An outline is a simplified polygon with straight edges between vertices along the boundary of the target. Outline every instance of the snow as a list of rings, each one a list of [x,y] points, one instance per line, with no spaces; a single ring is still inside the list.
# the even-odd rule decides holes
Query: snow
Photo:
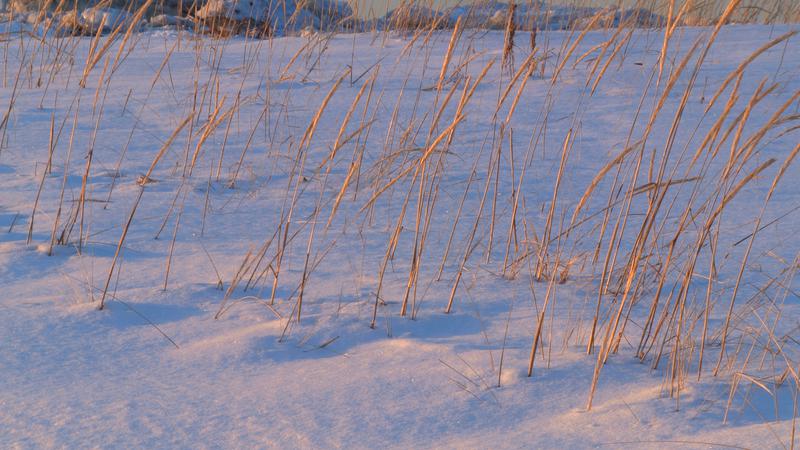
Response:
[[[615,31],[589,31],[555,84],[551,78],[558,59],[542,62],[544,73],[537,70],[524,89],[509,126],[513,130],[514,164],[504,148],[495,241],[488,250],[488,220],[482,220],[451,314],[444,313],[468,234],[478,213],[492,145],[480,151],[498,127],[491,119],[509,76],[499,63],[503,48],[503,31],[489,31],[464,37],[455,50],[451,70],[463,64],[461,75],[447,80],[475,80],[492,57],[498,60],[477,88],[447,153],[414,305],[417,318],[399,317],[413,251],[417,188],[405,220],[393,261],[387,267],[375,327],[370,328],[382,258],[410,183],[406,178],[362,211],[371,195],[425,149],[430,120],[444,100],[435,90],[450,31],[432,33],[429,42],[391,33],[220,40],[167,29],[142,31],[115,68],[119,42],[112,44],[107,74],[102,60],[78,86],[92,43],[91,36],[52,40],[64,45],[60,60],[20,32],[20,22],[0,24],[0,32],[15,37],[1,42],[0,121],[14,99],[6,130],[0,130],[0,448],[146,447],[146,448],[788,448],[794,413],[791,383],[768,385],[775,396],[744,380],[723,422],[736,369],[715,376],[690,374],[679,399],[668,397],[667,364],[653,369],[635,357],[638,330],[633,328],[603,369],[592,410],[585,409],[596,356],[585,354],[587,319],[595,308],[597,273],[573,268],[564,284],[559,284],[544,329],[544,350],[527,378],[527,362],[547,283],[532,281],[526,268],[514,277],[501,275],[511,195],[543,113],[549,107],[545,136],[533,153],[523,187],[526,211],[520,213],[539,233],[553,192],[563,141],[571,127],[579,125],[556,210],[567,219],[599,168],[623,150],[630,132],[636,141],[645,124],[632,127],[639,107],[647,118],[664,88],[646,88],[657,65],[664,30],[635,30],[622,60],[612,64],[593,95],[587,95],[586,78],[594,61],[572,64]],[[790,358],[800,309],[791,276],[778,318],[772,304],[757,295],[764,281],[799,254],[797,163],[775,193],[763,223],[789,215],[760,231],[738,308],[744,347],[762,339],[754,313],[774,320]],[[724,26],[692,91],[675,147],[693,152],[723,108],[702,114],[709,98],[729,73],[763,44],[797,27],[791,26]],[[796,36],[768,50],[745,69],[734,114],[741,113],[762,80],[779,85],[755,105],[745,136],[753,133],[800,88],[800,39]],[[743,249],[732,243],[748,235],[775,172],[777,164],[740,192],[720,223],[719,287],[726,292],[710,319],[715,331],[722,321]],[[240,267],[279,231],[284,206],[298,194],[274,305],[269,305],[273,277],[268,272],[247,291],[241,285],[226,296]],[[753,167],[771,157],[782,163],[799,138],[791,120],[759,147]],[[333,148],[341,123],[364,83],[376,81],[364,92],[344,136],[356,133],[362,123],[373,123],[368,133],[354,135],[337,151],[328,178],[321,167]],[[649,143],[657,147],[666,142],[689,75],[668,96]],[[666,70],[673,70],[697,38],[708,38],[710,28],[679,28],[668,50]],[[321,205],[310,257],[317,262],[305,286],[301,321],[293,320],[314,214]],[[76,214],[82,186],[87,185],[84,221],[76,220],[68,245],[56,245],[49,256],[54,221],[58,231]],[[329,227],[325,226],[339,188],[363,148],[359,186],[351,185]],[[308,144],[302,169],[295,167],[298,146],[324,99],[344,74]],[[436,276],[460,202],[475,164],[476,180],[470,188],[441,281]],[[541,55],[554,55],[574,36],[568,31],[540,31]],[[126,221],[142,193],[106,296],[107,308],[97,310]],[[196,112],[196,121],[176,135],[145,185],[136,183],[186,116]],[[201,147],[197,145],[216,110],[223,114],[238,103],[235,114],[227,115]],[[437,131],[448,127],[464,82],[458,84]],[[43,173],[49,157],[51,119],[59,136],[50,174]],[[514,51],[518,68],[526,56],[527,35]],[[601,211],[607,196],[593,196],[586,211]],[[597,243],[572,241],[575,256]],[[698,277],[693,292],[705,293],[707,283]],[[92,167],[84,181],[88,150],[92,148]],[[58,213],[61,186],[66,186],[63,212]],[[646,307],[634,309],[634,322],[646,314]],[[724,161],[713,162],[708,172],[721,171]],[[276,256],[275,243],[266,252],[266,261]],[[32,219],[39,184],[45,182]],[[708,366],[719,348],[710,345]],[[785,365],[778,357],[761,365]],[[197,165],[186,169],[197,148]]]
[[[346,3],[330,0],[310,0],[297,3],[291,0],[284,2],[276,2],[272,0],[210,0],[194,14],[200,19],[225,18],[240,21],[269,22],[272,30],[278,34],[294,34],[307,28],[330,31],[340,29],[345,24],[352,20],[353,12]]]
[[[132,25],[134,19],[133,15],[123,10],[117,8],[92,7],[81,11],[80,24],[95,33],[102,25],[104,30],[112,30],[118,28],[126,30]]]
[[[336,0],[301,0],[297,6],[314,14],[318,17],[334,23],[351,17],[354,14],[352,9],[348,3]]]
[[[217,17],[223,17],[235,20],[253,20],[257,22],[262,22],[266,20],[270,6],[270,1],[248,0],[244,1],[234,0],[210,0],[202,7],[197,11],[196,16],[203,19],[209,19]]]
[[[491,0],[453,8],[436,9],[416,3],[403,3],[397,8],[388,12],[373,24],[356,16],[348,3],[340,0],[289,0],[285,1],[265,0],[213,0],[197,2],[197,8],[195,12],[187,4],[172,0],[159,6],[150,21],[157,27],[181,25],[179,17],[209,20],[218,19],[259,24],[269,22],[271,31],[280,35],[297,33],[308,28],[324,31],[365,30],[374,25],[382,29],[412,29],[436,22],[439,28],[451,28],[460,17],[469,28],[493,29],[504,28],[507,22],[505,16],[509,7],[507,3]],[[604,19],[599,21],[599,27],[616,26],[623,22],[635,23],[640,27],[655,27],[664,25],[664,18],[643,9],[595,8],[552,5],[538,1],[516,5],[515,22],[519,30],[544,29],[565,29],[586,24],[597,14],[603,15]],[[131,20],[132,15],[122,9],[97,5],[79,11],[77,24],[90,33],[95,33],[103,17],[112,24]],[[22,0],[12,5],[19,13],[28,14],[30,24],[38,23],[35,12],[38,4]],[[114,27],[106,24],[106,31]],[[1,2],[0,11],[4,10]]]
[[[516,2],[515,21],[517,28],[522,30],[541,29],[567,29],[585,22],[597,15],[607,17],[601,21],[609,26],[615,26],[627,20],[634,23],[639,27],[652,27],[663,26],[665,19],[644,9],[623,9],[611,6],[603,8],[588,7],[563,6],[554,2],[550,3],[539,1],[532,2]],[[490,0],[469,5],[454,7],[449,14],[452,24],[458,17],[462,17],[469,26],[481,28],[504,28],[506,23],[506,15],[509,8],[508,3]]]

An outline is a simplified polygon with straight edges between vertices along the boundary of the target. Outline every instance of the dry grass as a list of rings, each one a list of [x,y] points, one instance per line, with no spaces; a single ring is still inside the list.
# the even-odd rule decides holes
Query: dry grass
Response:
[[[155,237],[173,220],[171,239],[164,246],[163,290],[170,290],[170,273],[178,262],[175,249],[187,220],[205,233],[215,185],[233,191],[246,189],[249,169],[266,154],[272,166],[247,196],[274,187],[280,192],[262,240],[251,242],[236,266],[217,269],[212,253],[202,247],[216,273],[215,285],[227,284],[216,319],[245,298],[258,301],[283,323],[283,340],[298,325],[313,297],[314,273],[326,258],[350,254],[360,238],[374,266],[363,269],[375,280],[367,301],[370,327],[377,328],[381,312],[416,319],[426,301],[448,313],[458,308],[466,277],[477,268],[490,268],[507,283],[526,278],[536,310],[527,369],[530,377],[538,361],[551,361],[553,340],[560,286],[584,278],[594,300],[585,315],[566,323],[567,337],[596,357],[586,406],[590,408],[607,360],[625,348],[666,374],[665,391],[678,402],[690,375],[731,377],[731,400],[744,382],[770,391],[765,380],[791,381],[795,395],[799,384],[791,335],[781,335],[779,297],[790,297],[800,254],[765,276],[769,281],[754,292],[743,283],[754,270],[753,259],[767,254],[758,244],[776,192],[800,150],[798,145],[778,160],[763,149],[784,138],[796,138],[800,92],[785,92],[777,81],[765,79],[750,93],[741,84],[753,61],[796,38],[796,30],[777,36],[747,57],[717,85],[703,86],[701,121],[685,117],[688,105],[697,101],[701,73],[724,24],[739,20],[781,22],[797,13],[794,6],[776,1],[770,9],[732,0],[719,9],[692,2],[665,1],[667,20],[662,30],[634,31],[635,19],[613,26],[603,11],[565,32],[561,46],[551,46],[547,32],[517,23],[514,2],[509,5],[500,62],[472,50],[480,34],[459,18],[447,32],[445,14],[426,14],[408,2],[393,17],[388,30],[371,29],[377,46],[401,29],[407,42],[397,62],[376,62],[362,73],[351,66],[318,84],[328,86],[297,133],[285,125],[299,120],[289,110],[291,90],[271,90],[323,77],[320,68],[334,34],[314,36],[279,62],[258,60],[273,50],[272,32],[267,24],[204,24],[218,35],[245,34],[238,91],[225,95],[224,41],[181,34],[160,62],[137,114],[144,115],[156,84],[170,85],[168,95],[181,96],[170,73],[176,49],[191,49],[196,66],[183,113],[139,180],[101,290],[99,309],[113,296],[127,237],[146,201],[148,186],[166,179],[173,183],[172,200]],[[28,89],[56,90],[52,107],[69,105],[64,116],[50,115],[48,155],[32,204],[27,239],[31,244],[38,229],[49,229],[49,254],[57,245],[74,245],[80,252],[92,233],[91,176],[99,171],[95,164],[96,140],[107,118],[108,97],[129,53],[143,44],[134,24],[85,37],[47,34],[52,22],[43,23],[45,39],[20,36],[16,56],[5,43],[3,85],[11,94],[0,118],[0,159],[5,152],[17,100]],[[589,177],[578,180],[571,174],[588,109],[603,81],[628,59],[628,46],[641,36],[658,37],[654,66],[642,68],[648,79],[622,146]],[[772,179],[760,205],[742,216],[753,227],[748,237],[732,244],[725,222],[743,193],[758,187],[761,179]],[[564,79],[584,74],[568,127],[554,127],[556,104]],[[696,16],[715,17],[708,32],[679,52],[680,24]],[[531,82],[547,92],[534,122],[521,125],[516,119]],[[379,79],[387,73],[398,73],[409,60],[422,65],[419,79],[409,67],[396,99],[388,97]],[[55,203],[41,202],[48,175],[59,160],[63,171]],[[205,185],[201,218],[185,212],[190,190]],[[92,130],[81,169],[73,168],[81,124]],[[541,183],[543,194],[525,189],[548,158],[557,162]],[[530,29],[530,50],[515,68],[515,37]],[[731,255],[738,260],[734,279],[720,279],[720,264]],[[81,180],[79,195],[70,203],[67,179],[78,169]],[[149,1],[128,7],[136,24],[153,7]],[[467,122],[487,125],[469,134],[470,152],[460,151]],[[134,123],[114,170],[119,173],[139,123]],[[498,376],[499,386],[513,308],[506,318]],[[497,92],[493,105],[475,105],[483,87]],[[448,299],[425,297],[437,283],[447,283]],[[76,47],[89,40],[89,51],[82,64],[72,58]],[[753,361],[768,355],[779,362],[771,372]],[[767,113],[758,108],[775,94],[784,101]],[[245,80],[259,79],[259,93],[246,97]],[[586,41],[595,29],[603,29],[603,41],[589,47]],[[458,164],[466,175],[454,184],[450,172]],[[578,185],[580,192],[573,202],[564,189]],[[545,155],[552,142],[559,142],[559,155]],[[72,122],[65,149],[61,132]],[[105,198],[110,203],[116,177]],[[258,293],[235,299],[248,289]],[[91,115],[84,109],[91,94]],[[243,109],[254,117],[242,121]],[[277,66],[261,74],[264,64]],[[545,291],[540,304],[535,293]]]

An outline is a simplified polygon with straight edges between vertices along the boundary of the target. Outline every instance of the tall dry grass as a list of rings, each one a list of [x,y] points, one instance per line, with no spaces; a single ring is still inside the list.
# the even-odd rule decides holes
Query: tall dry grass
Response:
[[[746,57],[715,86],[701,79],[725,24],[740,20],[780,23],[796,13],[794,5],[778,2],[768,7],[732,0],[717,8],[690,2],[663,2],[667,21],[661,29],[637,30],[635,16],[613,26],[604,10],[562,33],[556,45],[546,31],[528,24],[529,46],[517,45],[527,26],[516,22],[514,3],[509,8],[501,45],[491,54],[474,50],[484,34],[459,18],[448,31],[445,14],[426,14],[408,2],[382,31],[376,24],[367,29],[377,50],[398,36],[405,40],[395,59],[356,69],[355,36],[350,66],[333,72],[323,70],[336,33],[320,33],[280,56],[272,33],[236,37],[239,84],[226,86],[231,41],[181,32],[166,47],[143,94],[128,91],[124,108],[145,115],[156,91],[177,98],[182,106],[131,196],[118,191],[129,148],[144,126],[134,121],[114,163],[115,175],[104,197],[127,205],[102,284],[99,308],[116,296],[127,241],[143,210],[160,206],[156,239],[173,224],[164,248],[163,291],[171,289],[170,274],[186,262],[175,248],[186,242],[185,227],[199,228],[203,237],[215,216],[216,188],[257,196],[271,188],[274,204],[266,222],[233,266],[216,267],[214,252],[202,248],[215,270],[214,286],[224,287],[215,316],[218,320],[243,301],[256,301],[283,324],[281,340],[290,335],[310,308],[326,299],[315,288],[315,273],[329,258],[340,262],[356,254],[371,263],[357,275],[371,279],[367,304],[370,327],[377,328],[383,314],[415,319],[427,313],[457,311],[483,269],[510,284],[525,278],[534,305],[526,374],[552,361],[557,327],[568,328],[564,338],[593,355],[594,373],[587,382],[589,410],[608,360],[623,350],[665,373],[665,391],[678,402],[687,383],[702,377],[730,377],[730,403],[742,385],[789,384],[798,392],[797,352],[781,322],[781,300],[793,296],[798,254],[760,277],[769,279],[763,286],[744,286],[756,270],[753,259],[767,256],[759,240],[765,227],[792,221],[784,214],[765,224],[800,146],[771,157],[770,146],[797,137],[799,92],[787,92],[775,76],[748,90],[742,80],[755,61],[796,41],[796,30],[777,35]],[[62,25],[44,21],[4,45],[3,85],[9,99],[0,119],[0,160],[8,150],[18,98],[41,90],[40,105],[52,99],[54,112],[50,116],[47,155],[29,215],[27,241],[32,244],[46,230],[50,255],[58,245],[83,249],[93,235],[92,176],[97,173],[98,139],[109,118],[115,84],[132,52],[155,44],[132,25],[81,36],[49,31]],[[590,111],[605,81],[630,60],[628,51],[641,39],[656,58],[641,70],[647,80],[630,123],[624,123],[624,144],[586,177],[574,176],[583,127],[591,126]],[[581,278],[591,290],[592,303],[582,315],[566,320],[555,313],[569,301],[559,290]],[[304,87],[313,81],[324,87],[301,118],[291,109],[294,84]],[[687,48],[681,25],[697,15],[714,20]],[[190,80],[172,80],[173,63],[183,53],[193,64]],[[734,243],[726,226],[729,216],[749,225],[749,235]],[[753,190],[763,194],[753,211],[741,212],[738,200]],[[497,377],[501,380],[513,308],[508,311]],[[150,1],[126,6],[137,23],[153,6]],[[545,98],[534,112],[526,102],[532,89],[543,89]],[[172,190],[151,204],[149,187],[162,182]],[[574,108],[564,127],[558,125],[559,101]],[[205,188],[199,215],[190,203],[199,185]],[[577,75],[577,98],[558,97]],[[381,77],[393,77],[402,85],[389,92]],[[727,258],[736,258],[736,270],[719,273]],[[70,176],[77,174],[82,182],[73,200]],[[63,170],[57,183],[47,183],[54,165]],[[687,112],[703,101],[699,120]],[[761,362],[769,356],[779,362],[770,368]],[[779,97],[768,112],[761,106]],[[82,127],[90,129],[88,140],[80,135]],[[128,107],[131,96],[141,105]],[[75,169],[78,153],[85,161]]]

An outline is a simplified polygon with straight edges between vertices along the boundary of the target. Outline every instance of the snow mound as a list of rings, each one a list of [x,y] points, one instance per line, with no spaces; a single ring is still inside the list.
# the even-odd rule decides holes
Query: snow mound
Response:
[[[142,24],[135,24],[133,15],[121,9],[105,7],[92,7],[84,10],[80,15],[79,24],[89,31],[94,32],[98,31],[102,27],[103,31],[109,31],[118,28],[127,29],[133,26]]]
[[[346,28],[353,29],[352,23],[356,21],[352,10],[346,2],[331,0],[303,0],[296,2],[289,0],[279,2],[275,0],[210,0],[196,12],[195,16],[207,22],[214,20],[267,24],[272,34],[295,34],[307,29],[329,31],[342,30]]]
[[[211,0],[197,11],[196,16],[202,19],[225,18],[231,20],[251,20],[257,22],[265,22],[270,6],[270,0]]]
[[[352,9],[348,3],[334,0],[300,0],[297,4],[297,8],[307,11],[315,15],[322,21],[334,23],[352,17],[354,14]]]
[[[160,14],[150,18],[148,25],[152,27],[165,27],[169,26],[182,27],[186,28],[192,26],[192,21],[186,18],[173,15],[164,14]]]
[[[284,18],[280,23],[282,26],[276,21],[276,29],[280,29],[285,33],[291,34],[304,33],[308,33],[308,31],[315,31],[321,29],[321,22],[318,16],[305,9],[297,9],[288,18]]]
[[[591,7],[557,6],[534,0],[530,2],[521,2],[516,5],[514,21],[518,30],[528,31],[535,28],[556,30],[585,27],[589,25],[595,28],[614,27],[624,24],[640,28],[662,27],[666,19],[643,8],[625,9],[614,7],[599,8]],[[509,3],[497,1],[484,1],[469,5],[459,6],[446,10],[437,10],[414,4],[406,3],[387,13],[379,22],[385,29],[411,29],[428,27],[435,23],[437,28],[451,28],[460,17],[465,27],[484,29],[501,29],[506,26]]]
[[[453,27],[458,16],[449,16],[443,12],[424,6],[418,5],[411,3],[404,3],[399,7],[390,11],[379,21],[379,25],[385,29],[395,29],[402,30],[423,28],[427,28],[433,25],[440,29]]]
[[[152,16],[148,21],[151,26],[183,26],[194,17],[205,23],[208,30],[219,35],[244,34],[258,28],[260,35],[288,35],[320,31],[365,31],[365,21],[356,16],[348,1],[337,0],[161,0],[151,11]],[[514,22],[518,30],[525,31],[536,29],[550,30],[617,27],[623,25],[641,28],[662,27],[666,19],[643,8],[625,9],[611,6],[603,8],[553,5],[540,0],[516,3]],[[495,0],[480,0],[476,3],[444,9],[435,9],[416,2],[405,2],[377,20],[377,27],[386,30],[409,30],[433,27],[440,29],[452,28],[460,18],[464,27],[480,29],[504,29],[508,21],[509,3]],[[103,31],[107,31],[119,24],[130,25],[131,14],[118,7],[96,5],[80,11],[76,17],[62,18],[61,22],[71,26],[74,32],[87,34],[97,32],[104,19]],[[25,15],[40,10],[41,0],[0,0],[0,7]],[[134,0],[133,8],[139,6],[143,0]],[[689,26],[698,21],[687,20]],[[37,22],[31,18],[27,22]]]

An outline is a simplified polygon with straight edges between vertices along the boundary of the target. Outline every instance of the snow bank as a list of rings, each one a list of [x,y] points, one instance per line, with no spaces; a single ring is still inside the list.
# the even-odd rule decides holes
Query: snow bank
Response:
[[[179,18],[220,19],[225,23],[243,23],[268,25],[271,34],[293,34],[309,29],[316,31],[363,31],[367,29],[366,22],[356,16],[348,0],[158,0],[149,13],[153,26],[179,26],[186,23]],[[644,8],[623,9],[614,6],[602,7],[563,6],[540,0],[529,0],[516,3],[515,23],[518,30],[529,31],[533,29],[556,30],[591,27],[596,28],[618,27],[622,24],[639,28],[663,27],[667,19]],[[426,28],[434,24],[440,29],[451,28],[460,17],[465,27],[481,29],[503,29],[507,22],[508,3],[496,0],[480,0],[471,4],[441,9],[433,9],[420,2],[404,2],[377,20],[378,29],[407,29]],[[124,11],[130,3],[124,0],[112,0],[100,3],[96,0],[78,0],[77,5],[80,17],[87,13],[90,17],[86,21],[92,28],[99,25],[99,17],[110,12],[101,13],[97,8]],[[41,11],[47,4],[52,10],[57,2],[48,3],[44,0],[0,0],[0,10],[23,14]],[[707,26],[716,22],[716,18],[689,14],[681,22],[687,26]],[[750,23],[759,21],[758,17],[741,15],[731,18],[731,23]],[[800,11],[794,17],[788,12],[783,21],[800,22]],[[132,0],[134,9],[145,0]],[[161,14],[173,19],[165,19]]]
[[[525,30],[537,29],[560,30],[576,27],[585,27],[596,16],[601,16],[595,23],[595,27],[616,27],[623,23],[632,23],[638,28],[649,28],[662,26],[665,21],[663,17],[642,8],[634,9],[622,9],[614,7],[600,8],[549,5],[540,1],[517,3],[514,19],[518,29]],[[491,1],[483,3],[453,8],[448,15],[452,24],[460,17],[467,26],[474,28],[498,29],[504,27],[507,22],[508,3]]]
[[[556,30],[585,26],[596,16],[600,16],[593,26],[598,27],[614,27],[626,22],[640,28],[661,27],[665,21],[663,17],[644,9],[622,9],[614,7],[600,8],[549,5],[541,1],[533,1],[516,4],[515,23],[519,30],[544,29]],[[436,21],[439,28],[451,28],[459,17],[468,28],[503,29],[507,22],[508,3],[496,1],[486,1],[468,5],[455,7],[449,10],[437,11],[418,5],[404,4],[386,14],[380,24],[390,28],[408,28],[425,27]]]
[[[258,22],[263,22],[266,20],[270,5],[270,0],[211,0],[196,12],[196,17],[203,19],[209,19],[222,17],[232,20],[252,20]]]
[[[191,27],[194,23],[189,19],[173,15],[162,14],[151,17],[147,24],[152,27],[163,27],[172,26],[186,28]]]
[[[224,26],[236,33],[256,25],[266,27],[274,34],[293,34],[305,29],[328,31],[356,30],[361,22],[355,16],[351,7],[346,1],[330,0],[176,0],[165,0],[157,3],[152,9],[148,23],[153,26],[175,26],[184,25],[192,18],[199,19],[207,24],[212,23],[209,28]],[[62,25],[79,33],[96,32],[104,19],[106,31],[117,24],[130,22],[131,15],[114,2],[101,7],[94,1],[89,2],[88,7],[82,8],[87,3],[81,0],[78,4],[78,14],[68,13],[57,15]],[[13,17],[16,21],[31,22],[26,16],[44,9],[45,4],[39,0],[0,0],[0,11],[7,10],[12,11],[19,16]],[[134,0],[134,9],[141,4],[143,0]]]
[[[354,20],[353,11],[347,3],[334,0],[303,0],[299,2],[270,0],[211,0],[197,11],[195,16],[208,22],[211,19],[222,19],[229,21],[249,22],[260,24],[267,24],[272,34],[293,34],[306,29],[332,31],[347,29],[353,29],[352,24]]]
[[[437,28],[449,28],[455,23],[453,15],[448,16],[443,12],[424,6],[409,3],[405,3],[399,7],[388,12],[384,17],[379,20],[379,26],[385,29],[408,29],[425,28],[435,23]]]
[[[126,11],[117,8],[97,7],[93,7],[84,10],[80,16],[80,24],[88,30],[94,32],[98,30],[102,27],[104,31],[109,31],[120,27],[127,29],[134,24],[134,16]]]
[[[354,14],[350,5],[344,2],[333,0],[300,0],[296,8],[308,11],[318,17],[321,21],[333,23],[352,17]]]

